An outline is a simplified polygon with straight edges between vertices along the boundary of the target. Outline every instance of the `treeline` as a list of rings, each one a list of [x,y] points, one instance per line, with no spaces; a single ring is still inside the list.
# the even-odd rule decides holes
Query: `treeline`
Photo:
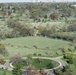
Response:
[[[6,18],[10,16],[10,18],[13,18],[15,16],[15,17],[19,17],[24,15],[28,16],[26,17],[32,19],[36,20],[40,20],[40,18],[50,18],[54,20],[57,19],[62,19],[63,17],[67,18],[65,17],[71,17],[75,18],[76,16],[76,8],[71,4],[73,3],[3,3],[5,4],[0,4],[0,18],[3,18],[1,19]],[[14,14],[15,14],[17,15],[13,15]]]
[[[2,35],[1,37],[4,36],[2,37],[9,38],[23,37],[28,36],[41,36],[53,38],[61,39],[70,41],[74,41],[72,40],[76,37],[72,34],[71,33],[71,32],[75,32],[76,30],[76,26],[75,22],[72,23],[65,27],[64,25],[61,29],[59,29],[55,26],[53,24],[50,28],[50,25],[48,25],[44,26],[40,25],[36,27],[37,26],[32,26],[32,25],[28,23],[29,24],[25,23],[27,24],[22,24],[21,22],[11,19],[7,21],[7,26],[9,30],[7,31],[3,34]]]

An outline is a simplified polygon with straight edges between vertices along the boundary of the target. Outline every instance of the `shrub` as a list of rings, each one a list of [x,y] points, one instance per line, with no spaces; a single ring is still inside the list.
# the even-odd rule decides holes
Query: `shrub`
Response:
[[[22,58],[20,54],[21,53],[19,53],[14,55],[10,58],[10,62],[18,63],[22,63]]]
[[[38,56],[42,56],[39,52]]]
[[[32,54],[35,56],[37,56],[37,53]]]
[[[38,49],[38,46],[37,45],[33,45],[34,48],[37,49]]]
[[[2,54],[4,56],[8,56],[9,54],[7,50],[6,49],[4,44],[0,43],[0,54]]]
[[[3,58],[0,58],[0,64],[4,64],[5,62]]]

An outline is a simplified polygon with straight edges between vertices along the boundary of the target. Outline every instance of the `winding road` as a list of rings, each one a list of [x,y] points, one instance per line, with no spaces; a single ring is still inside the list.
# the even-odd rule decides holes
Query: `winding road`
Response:
[[[52,69],[49,69],[45,70],[49,73],[46,75],[54,75],[53,70],[54,69],[58,69],[59,67],[63,68],[62,67],[67,65],[67,63],[63,60],[61,59],[64,57],[60,56],[58,57],[53,58],[49,57],[34,57],[32,58],[37,58],[46,59],[53,60],[59,63],[59,66],[56,67]],[[11,71],[13,70],[12,62],[11,64],[8,59],[7,61],[6,59],[6,63],[3,65],[0,64],[0,68],[7,69]],[[23,57],[23,59],[26,59],[26,57]]]

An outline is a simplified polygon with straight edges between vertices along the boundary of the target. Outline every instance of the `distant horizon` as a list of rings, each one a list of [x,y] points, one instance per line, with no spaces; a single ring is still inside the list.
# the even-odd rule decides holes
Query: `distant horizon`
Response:
[[[52,1],[59,2],[76,2],[76,0],[27,0],[29,1],[25,0],[0,0],[0,3],[11,3],[24,2],[54,2]]]

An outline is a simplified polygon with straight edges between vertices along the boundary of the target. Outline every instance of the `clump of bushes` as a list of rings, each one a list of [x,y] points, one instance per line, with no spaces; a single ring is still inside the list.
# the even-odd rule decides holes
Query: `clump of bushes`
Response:
[[[2,54],[4,56],[8,56],[9,54],[7,50],[6,49],[4,44],[0,43],[0,54]]]
[[[42,56],[42,54],[38,53],[40,54],[34,53],[33,56]]]

